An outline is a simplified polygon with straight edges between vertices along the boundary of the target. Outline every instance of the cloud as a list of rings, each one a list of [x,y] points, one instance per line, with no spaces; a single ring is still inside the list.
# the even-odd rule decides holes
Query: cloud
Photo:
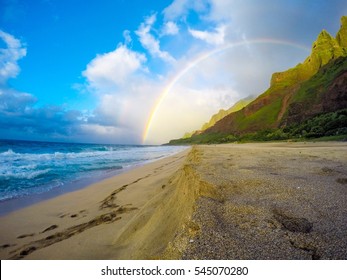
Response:
[[[109,53],[98,55],[88,63],[86,70],[81,73],[86,79],[87,84],[86,88],[90,94],[96,93],[97,101],[95,108],[88,116],[85,122],[80,127],[81,131],[87,135],[92,135],[92,139],[103,139],[111,142],[126,143],[141,143],[141,139],[142,131],[155,98],[158,91],[158,83],[147,74],[145,64],[147,60],[142,53],[132,51],[123,45],[119,45],[117,49]],[[154,24],[154,17],[146,19],[146,23],[150,24]]]
[[[186,60],[180,60],[176,63],[182,67],[178,79],[170,88],[169,92],[160,105],[152,122],[146,143],[164,143],[174,138],[182,137],[184,133],[198,129],[216,113],[221,109],[228,109],[237,101],[250,95],[255,96],[259,95],[267,89],[273,72],[284,70],[294,66],[308,55],[307,51],[286,45],[279,45],[268,43],[255,44],[251,43],[236,45],[218,52],[200,52]],[[165,76],[169,80],[175,80]]]
[[[130,35],[130,31],[128,30],[124,30],[123,32],[123,36],[125,41],[124,44],[127,45],[131,43],[132,41],[132,39]]]
[[[167,21],[171,20],[175,20],[181,18],[185,18],[188,14],[190,10],[192,10],[198,13],[203,13],[207,11],[209,2],[208,0],[202,0],[198,1],[190,0],[174,0],[170,5],[163,10],[164,19]]]
[[[288,46],[251,43],[254,38],[273,38],[298,42],[309,45],[322,28],[331,28],[325,24],[336,20],[327,20],[340,8],[343,13],[343,1],[333,0],[321,5],[314,5],[309,1],[295,0],[281,3],[265,0],[261,2],[253,0],[246,1],[236,0],[174,0],[168,7],[145,18],[142,23],[138,21],[137,30],[125,30],[118,46],[112,51],[97,55],[81,71],[85,81],[83,88],[80,83],[74,85],[75,89],[94,96],[96,100],[94,108],[89,111],[68,110],[63,106],[38,106],[38,101],[34,95],[13,90],[8,88],[7,81],[17,76],[20,71],[18,61],[26,55],[26,49],[20,41],[9,34],[2,32],[0,36],[7,47],[1,50],[0,59],[1,72],[0,81],[0,136],[13,136],[52,140],[83,141],[109,143],[141,143],[141,136],[151,113],[161,96],[170,88],[168,95],[164,99],[158,109],[147,140],[148,144],[165,142],[173,138],[181,137],[185,132],[197,129],[221,108],[229,108],[233,103],[246,96],[259,94],[267,88],[272,73],[292,67],[307,55],[305,51]],[[233,47],[232,42],[249,42]],[[134,48],[142,46],[149,55],[145,56],[144,50]],[[230,44],[231,48],[224,48],[226,44]],[[176,35],[171,37],[165,35]]]
[[[207,51],[211,51],[211,47],[191,38],[200,39],[213,47],[218,48],[229,42],[231,35],[239,41],[245,40],[246,33],[242,33],[236,26],[232,26],[231,18],[211,19],[212,9],[209,14],[204,10],[205,18],[201,20],[200,29],[190,28],[175,34],[178,41],[185,37],[184,54],[178,58],[167,72],[163,72],[161,76],[147,75],[143,72],[131,71],[123,79],[121,83],[112,82],[106,89],[104,80],[94,84],[99,92],[99,101],[92,115],[83,126],[84,131],[95,135],[112,136],[116,139],[131,139],[137,143],[141,142],[141,135],[151,112],[156,103],[170,82],[176,74],[181,72],[185,73],[172,88],[161,104],[152,123],[150,132],[146,143],[163,143],[173,138],[181,137],[185,132],[200,128],[203,123],[209,120],[210,116],[222,108],[227,109],[240,99],[250,95],[259,94],[266,89],[272,72],[288,66],[293,66],[293,57],[298,57],[296,52],[292,57],[290,48],[284,48],[279,52],[289,58],[284,63],[280,56],[276,56],[272,53],[274,49],[272,45],[267,45],[263,48],[249,44],[218,53],[201,61],[198,58],[205,55]],[[149,51],[152,57],[158,57],[166,61],[170,60],[171,55],[161,50],[159,40],[155,38],[155,25],[160,23],[156,13],[144,19],[144,21],[135,32],[142,46]],[[176,23],[172,20],[166,21],[164,16],[164,25],[159,33],[175,33]],[[191,1],[183,10],[176,9],[178,18],[194,8]],[[104,70],[103,76],[112,77],[115,70],[99,66]],[[139,69],[151,64],[151,61],[143,61]],[[207,28],[212,25],[216,27],[212,30]],[[298,50],[299,56],[303,54],[302,50]],[[196,59],[200,62],[194,66]],[[187,67],[191,68],[187,71],[183,70]],[[186,28],[183,23],[181,29]],[[104,60],[109,60],[108,55]],[[269,58],[270,53],[273,59]]]
[[[28,139],[35,139],[40,140],[44,139],[65,138],[72,136],[80,122],[81,113],[74,110],[66,110],[62,107],[58,106],[45,106],[40,108],[36,107],[37,98],[31,94],[17,91],[9,88],[7,82],[10,78],[14,78],[20,73],[20,68],[17,61],[26,56],[26,49],[20,41],[10,34],[0,31],[0,38],[6,43],[6,48],[0,49],[0,138],[22,138],[24,134]]]
[[[179,32],[179,28],[178,28],[177,24],[171,21],[169,21],[165,23],[162,29],[162,35],[174,35],[178,33]]]
[[[116,85],[120,85],[124,83],[130,75],[134,74],[136,71],[141,69],[142,65],[146,60],[146,57],[142,54],[130,50],[125,46],[121,44],[114,51],[100,55],[97,55],[87,66],[85,71],[83,71],[82,75],[87,78],[88,83],[94,88],[102,89],[112,87]]]
[[[145,20],[135,32],[138,36],[141,44],[153,57],[157,57],[167,62],[171,63],[175,62],[175,60],[168,52],[160,50],[160,42],[150,33],[152,26],[156,20],[156,14],[153,14],[145,19]]]
[[[86,121],[81,127],[82,130],[96,139],[108,139],[109,142],[126,143],[131,143],[138,144],[142,142],[142,138],[143,130],[158,92],[162,89],[162,85],[158,81],[152,80],[146,75],[141,75],[135,77],[129,76],[124,84],[118,87],[109,88],[107,92],[105,91],[101,93],[99,89],[93,89],[99,92],[98,99],[95,109],[91,112]]]
[[[189,8],[189,0],[175,0],[167,7],[163,10],[164,18],[169,20],[176,19],[181,16],[185,14]]]
[[[1,31],[0,35],[8,48],[2,49],[0,59],[1,64],[0,103],[0,138],[6,138],[40,140],[73,141],[112,143],[140,143],[143,122],[147,117],[147,110],[141,110],[143,105],[149,107],[151,88],[148,87],[148,81],[144,84],[140,82],[143,65],[146,61],[145,55],[129,50],[125,45],[119,44],[114,51],[96,56],[86,67],[82,74],[86,78],[87,86],[82,88],[85,94],[97,93],[99,100],[93,111],[68,110],[64,106],[54,105],[37,106],[38,99],[30,93],[20,92],[10,88],[7,83],[9,78],[15,78],[20,70],[17,61],[26,55],[26,50],[20,41],[9,34]],[[128,102],[134,102],[135,106],[129,106]],[[130,33],[124,32],[126,38]],[[136,111],[132,112],[133,107]]]
[[[11,90],[8,90],[0,89],[0,111],[4,113],[7,112],[10,116],[10,114],[28,110],[26,109],[30,107],[37,102],[37,100],[33,95],[26,93],[19,93],[15,91]]]
[[[137,119],[137,123],[131,120],[131,111],[128,111],[129,115],[129,121],[127,121],[125,126],[111,114],[107,114],[106,109],[113,109],[113,111],[117,111],[120,107],[114,106],[117,104],[97,104],[97,109],[90,115],[86,115],[80,111],[76,110],[67,110],[60,106],[47,106],[36,108],[27,104],[25,110],[16,111],[0,110],[0,134],[1,138],[6,138],[40,140],[71,141],[85,142],[131,144],[137,144],[141,143],[141,136],[144,123],[141,119]],[[111,102],[116,97],[112,96]],[[147,116],[142,116],[144,121]],[[140,106],[135,109],[141,110]],[[132,112],[135,116],[137,112]],[[107,112],[112,113],[110,110]]]
[[[135,110],[128,109],[124,113],[126,101],[135,101],[138,97],[136,95],[127,99],[110,94],[101,95],[100,100],[94,111],[90,112],[82,112],[78,110],[68,110],[62,106],[47,106],[37,107],[37,98],[30,94],[7,89],[0,89],[0,137],[5,138],[39,140],[69,141],[107,143],[132,143],[136,144],[141,143],[141,132],[144,124],[142,120],[147,119],[146,110],[142,110],[142,115],[137,113],[137,111],[141,112],[141,106],[148,106],[145,99],[131,107]]]
[[[13,36],[1,30],[0,31],[0,37],[4,42],[6,44],[6,48],[0,48],[0,84],[5,84],[9,78],[14,78],[19,74],[20,70],[17,62],[26,55],[26,49],[20,41]]]
[[[189,32],[193,37],[204,41],[212,45],[220,45],[224,44],[225,40],[225,31],[226,27],[223,25],[219,25],[221,26],[216,27],[214,32],[204,31],[197,30],[191,29],[189,27]]]
[[[210,117],[222,108],[228,108],[234,102],[238,100],[238,93],[234,92],[230,87],[218,87],[214,86],[198,88],[192,87],[183,82],[173,88],[169,95],[162,102],[156,114],[158,117],[152,120],[150,131],[145,143],[150,143],[159,144],[166,143],[171,139],[182,137],[184,133],[198,129],[202,126],[203,123],[208,121]]]
[[[338,28],[338,19],[347,11],[344,1],[338,0],[334,0],[327,2],[321,1],[318,3],[312,3],[315,1],[302,1],[298,0],[288,1],[281,1],[265,0],[261,1],[255,0],[248,0],[247,3],[242,0],[209,0],[210,6],[209,12],[205,17],[206,20],[214,22],[223,22],[227,24],[227,32],[226,37],[235,39],[243,34],[248,38],[270,38],[283,39],[289,41],[301,42],[310,46],[317,35],[322,29],[333,30]]]
[[[0,89],[0,135],[4,136],[8,138],[19,133],[29,138],[48,139],[56,138],[61,139],[68,139],[74,137],[79,125],[82,121],[81,112],[74,110],[66,110],[60,106],[46,106],[39,108],[35,107],[37,100],[33,95],[27,93],[23,93],[8,89]]]

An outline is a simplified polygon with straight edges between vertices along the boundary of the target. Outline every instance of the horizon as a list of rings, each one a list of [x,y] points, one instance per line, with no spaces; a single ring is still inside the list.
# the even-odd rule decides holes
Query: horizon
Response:
[[[347,15],[347,8],[343,0],[335,0],[328,3],[313,1],[297,1],[275,3],[251,1],[229,1],[205,0],[198,3],[187,0],[161,1],[147,1],[145,7],[141,6],[141,1],[105,1],[101,4],[93,1],[79,1],[33,0],[29,6],[24,0],[1,2],[0,25],[0,139],[10,140],[84,144],[129,145],[159,145],[180,137],[186,132],[198,129],[221,109],[227,109],[242,98],[259,95],[267,89],[272,73],[283,71],[300,63],[310,54],[312,43],[324,28],[334,37],[339,28],[341,16]]]
[[[48,141],[37,140],[17,139],[12,139],[0,138],[0,142],[5,141],[10,141],[8,142],[14,141],[14,142],[18,141],[19,142],[27,142],[44,143],[63,144],[67,144],[86,145],[107,145],[107,146],[111,145],[116,146],[149,146],[147,147],[154,146],[161,146],[166,144],[168,143],[160,144],[134,144],[128,143],[130,144],[114,143],[109,143],[85,142],[79,142],[57,141],[51,140],[53,141],[46,140]]]

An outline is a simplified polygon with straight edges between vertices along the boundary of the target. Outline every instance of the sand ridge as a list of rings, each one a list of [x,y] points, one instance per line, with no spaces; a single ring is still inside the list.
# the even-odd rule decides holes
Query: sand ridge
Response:
[[[187,245],[192,234],[196,233],[198,229],[197,225],[191,222],[191,217],[195,209],[196,201],[201,197],[207,197],[211,199],[217,199],[217,192],[214,186],[205,182],[195,170],[200,161],[200,150],[194,146],[183,163],[182,167],[175,172],[169,179],[167,185],[162,186],[167,190],[152,198],[140,212],[134,217],[114,243],[115,248],[121,248],[115,258],[122,259],[176,259],[180,258]]]

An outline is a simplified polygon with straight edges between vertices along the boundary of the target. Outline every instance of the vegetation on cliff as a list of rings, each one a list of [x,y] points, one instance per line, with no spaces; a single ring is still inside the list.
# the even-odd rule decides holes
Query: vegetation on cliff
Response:
[[[244,108],[256,98],[250,96],[248,97],[240,100],[233,105],[233,106],[226,110],[222,109],[217,113],[213,115],[209,121],[209,122],[204,123],[200,130],[197,130],[192,132],[188,132],[184,134],[183,138],[188,138],[194,135],[197,135],[201,133],[207,129],[213,126],[220,120],[231,113],[236,112]]]
[[[185,139],[172,140],[169,144],[192,143],[217,143],[250,140],[275,140],[288,139],[294,137],[316,137],[346,134],[347,122],[334,120],[337,115],[340,120],[345,120],[344,116],[347,109],[347,17],[343,16],[341,20],[341,27],[334,39],[327,31],[323,30],[312,45],[312,51],[305,61],[286,71],[272,74],[270,88],[253,101],[242,109],[228,114],[208,128]],[[321,124],[320,120],[331,119],[334,125],[329,122]],[[337,122],[340,127],[335,127]]]
[[[169,141],[171,145],[202,144],[215,144],[219,143],[242,142],[262,141],[293,140],[306,140],[321,138],[324,140],[347,140],[347,109],[343,109],[335,112],[327,113],[316,116],[302,123],[297,123],[283,128],[271,129],[267,129],[252,133],[240,135],[236,135],[217,133],[195,135],[188,139],[177,139]]]

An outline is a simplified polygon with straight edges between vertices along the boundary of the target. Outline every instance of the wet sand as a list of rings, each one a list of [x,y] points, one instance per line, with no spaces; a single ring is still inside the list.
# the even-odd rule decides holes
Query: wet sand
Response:
[[[324,143],[280,143],[197,146],[175,155],[116,176],[81,190],[58,197],[20,210],[0,218],[0,259],[347,259],[347,143]]]
[[[117,238],[131,221],[131,220],[144,213],[153,211],[155,206],[146,206],[156,201],[168,190],[166,186],[170,178],[181,166],[189,150],[168,157],[131,170],[74,192],[67,193],[55,198],[13,212],[0,218],[0,259],[100,259],[127,258],[120,254],[122,248],[114,244]]]

